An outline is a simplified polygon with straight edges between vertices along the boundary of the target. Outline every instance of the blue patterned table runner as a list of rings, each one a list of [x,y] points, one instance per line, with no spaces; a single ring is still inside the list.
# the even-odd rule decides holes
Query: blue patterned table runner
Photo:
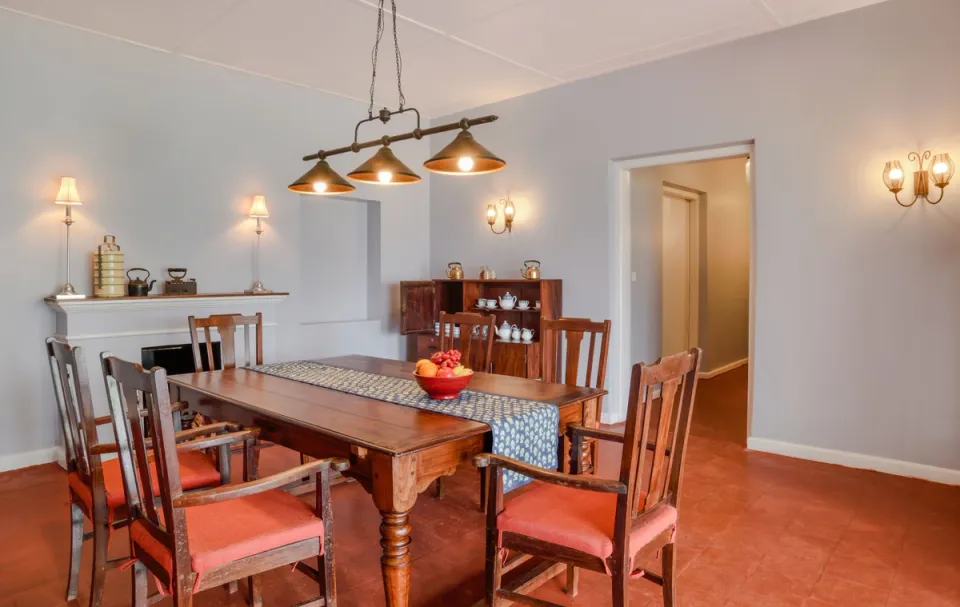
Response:
[[[559,408],[554,404],[468,390],[464,390],[457,399],[442,401],[430,399],[413,379],[399,378],[329,365],[314,361],[292,361],[252,367],[250,370],[355,395],[436,412],[485,423],[492,427],[493,453],[517,459],[526,463],[551,470],[557,470]],[[527,483],[532,479],[511,471],[504,471],[504,491],[509,491]]]

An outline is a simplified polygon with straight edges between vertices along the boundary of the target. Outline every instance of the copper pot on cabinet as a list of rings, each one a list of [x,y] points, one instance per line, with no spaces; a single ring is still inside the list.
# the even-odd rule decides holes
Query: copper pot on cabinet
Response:
[[[464,277],[464,273],[462,265],[460,262],[449,262],[448,265],[448,269],[446,273],[448,278],[452,280],[462,280]]]
[[[521,272],[522,276],[526,279],[531,280],[539,280],[541,276],[540,262],[536,260],[526,260],[524,263],[524,267]]]

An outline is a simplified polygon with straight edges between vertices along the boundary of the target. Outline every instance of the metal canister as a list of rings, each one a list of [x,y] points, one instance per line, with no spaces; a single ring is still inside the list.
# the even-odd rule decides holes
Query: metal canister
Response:
[[[125,282],[124,256],[116,242],[115,236],[105,234],[103,243],[99,245],[93,256],[93,296],[106,298],[117,297],[122,297],[126,295]]]

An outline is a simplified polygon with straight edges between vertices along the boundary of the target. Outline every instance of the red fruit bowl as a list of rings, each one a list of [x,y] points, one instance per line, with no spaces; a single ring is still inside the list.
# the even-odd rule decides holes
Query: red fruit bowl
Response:
[[[473,376],[472,373],[464,375],[449,377],[431,377],[421,376],[415,373],[414,376],[419,385],[427,394],[432,400],[449,400],[456,399],[462,390],[466,388]]]

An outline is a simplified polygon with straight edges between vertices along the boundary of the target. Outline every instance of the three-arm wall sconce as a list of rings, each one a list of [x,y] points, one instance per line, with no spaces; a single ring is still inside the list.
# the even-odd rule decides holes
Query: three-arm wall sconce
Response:
[[[502,234],[505,232],[512,232],[512,224],[514,220],[516,211],[513,201],[508,198],[504,199],[500,199],[497,203],[490,203],[487,208],[486,217],[487,215],[487,222],[491,230],[495,234]],[[503,207],[504,224],[502,229],[498,231],[494,227],[499,216],[498,204]]]
[[[932,155],[929,149],[923,153],[911,152],[907,158],[917,163],[919,168],[914,174],[914,200],[908,204],[899,200],[899,192],[903,190],[905,174],[901,164],[896,160],[887,162],[884,170],[883,177],[884,184],[895,196],[896,201],[903,207],[913,206],[921,196],[931,204],[938,204],[943,198],[945,189],[949,184],[955,172],[955,164],[947,153]],[[930,199],[929,193],[931,177],[935,186],[940,188],[940,195],[935,201]],[[932,159],[929,165],[929,170],[924,168],[925,162]]]
[[[271,291],[265,287],[260,279],[260,245],[261,235],[263,231],[262,220],[270,217],[268,211],[266,204],[265,197],[261,195],[255,195],[249,213],[249,218],[256,218],[256,231],[257,237],[254,263],[255,267],[254,282],[251,288],[248,292],[256,294],[259,293],[268,293]]]

